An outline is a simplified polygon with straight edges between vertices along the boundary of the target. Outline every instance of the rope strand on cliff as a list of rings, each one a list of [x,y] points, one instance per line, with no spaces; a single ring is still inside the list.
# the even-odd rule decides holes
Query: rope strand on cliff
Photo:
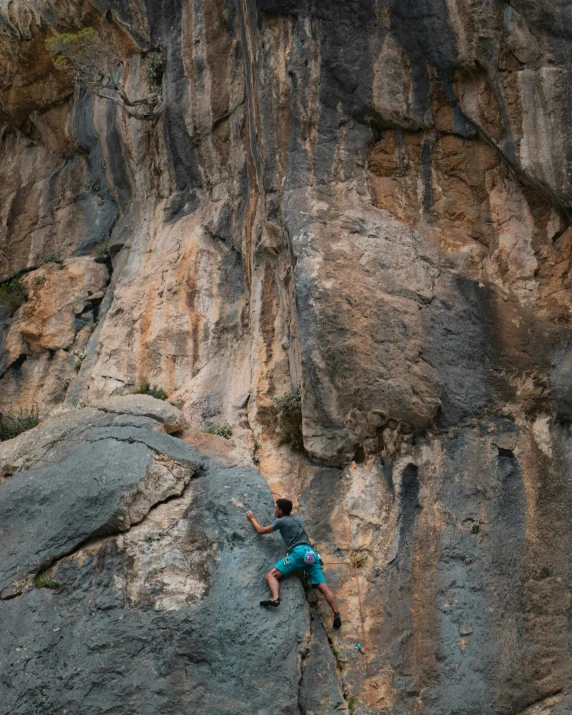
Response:
[[[365,632],[365,627],[359,582],[358,565],[359,561],[355,560],[352,562],[325,562],[323,566],[338,565],[353,566],[355,570],[355,575],[357,590],[360,617],[362,634],[363,646],[362,654],[365,658],[367,674],[369,680],[371,684],[377,687],[373,680],[368,657]]]
[[[373,684],[370,668],[369,661],[367,654],[367,648],[366,641],[364,620],[362,606],[358,570],[358,562],[354,561],[356,584],[357,586],[358,600],[362,633],[364,652],[363,654],[365,658],[368,677],[371,683]]]

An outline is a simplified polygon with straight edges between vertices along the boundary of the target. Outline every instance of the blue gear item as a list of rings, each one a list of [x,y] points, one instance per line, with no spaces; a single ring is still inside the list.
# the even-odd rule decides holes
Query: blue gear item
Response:
[[[305,561],[306,554],[314,549],[307,545],[300,545],[293,548],[288,555],[275,564],[274,568],[278,570],[284,577],[300,570],[306,571],[309,574],[311,585],[315,586],[326,582],[320,563],[320,559],[311,564]]]

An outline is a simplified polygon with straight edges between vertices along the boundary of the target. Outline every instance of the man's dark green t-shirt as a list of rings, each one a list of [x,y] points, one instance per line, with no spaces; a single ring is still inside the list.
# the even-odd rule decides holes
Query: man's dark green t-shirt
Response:
[[[302,545],[310,545],[306,534],[303,520],[299,517],[294,515],[290,515],[274,520],[271,524],[273,531],[279,530],[287,548],[288,554],[295,546]]]

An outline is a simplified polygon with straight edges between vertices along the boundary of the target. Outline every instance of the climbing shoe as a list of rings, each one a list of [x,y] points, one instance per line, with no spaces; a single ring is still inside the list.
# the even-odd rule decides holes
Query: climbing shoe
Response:
[[[339,629],[341,626],[341,619],[339,613],[335,613],[334,615],[333,626],[334,629]]]
[[[271,608],[277,608],[280,604],[280,598],[276,599],[272,597],[268,598],[268,599],[260,601],[260,605],[264,607]]]

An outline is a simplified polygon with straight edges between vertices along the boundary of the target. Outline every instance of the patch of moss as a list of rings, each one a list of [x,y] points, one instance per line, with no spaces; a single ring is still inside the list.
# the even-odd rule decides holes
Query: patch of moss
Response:
[[[163,51],[153,50],[147,55],[145,63],[146,76],[150,89],[156,92],[160,92],[167,60],[167,54]]]
[[[58,580],[50,577],[44,572],[40,572],[35,576],[34,581],[36,588],[42,588],[57,589],[61,587],[62,583]]]
[[[14,314],[19,307],[27,300],[27,293],[20,281],[21,275],[18,273],[10,280],[0,283],[0,306],[1,306],[7,309],[10,315]]]
[[[151,386],[149,382],[142,382],[136,394],[146,394],[151,396],[157,399],[163,400],[167,400],[168,396],[166,392],[162,388],[155,386]]]
[[[20,434],[33,428],[39,424],[40,420],[39,411],[35,406],[28,410],[21,408],[17,414],[4,413],[0,413],[0,441],[4,441],[15,438]]]
[[[212,434],[220,436],[228,440],[232,435],[232,427],[227,423],[220,425],[213,425],[206,431],[208,434]]]
[[[53,250],[48,250],[40,255],[40,259],[42,263],[62,263],[57,252]]]
[[[288,444],[296,451],[303,451],[302,419],[301,398],[299,391],[293,389],[282,398],[273,398],[278,410],[278,423],[277,432],[281,444]]]

